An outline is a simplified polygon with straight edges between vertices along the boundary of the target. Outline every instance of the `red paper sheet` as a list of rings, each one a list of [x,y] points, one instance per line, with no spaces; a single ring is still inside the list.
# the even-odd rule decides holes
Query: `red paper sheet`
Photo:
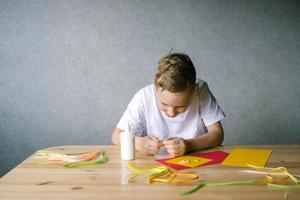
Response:
[[[200,166],[197,167],[199,167],[211,165],[222,163],[225,158],[230,154],[223,151],[211,151],[213,152],[197,153],[193,153],[188,155],[193,156],[204,158],[211,159],[213,160]],[[168,163],[165,161],[167,161],[173,158],[164,158],[166,159],[162,159],[156,160],[156,161],[171,168],[178,170],[188,169],[191,167],[188,167],[180,165]]]

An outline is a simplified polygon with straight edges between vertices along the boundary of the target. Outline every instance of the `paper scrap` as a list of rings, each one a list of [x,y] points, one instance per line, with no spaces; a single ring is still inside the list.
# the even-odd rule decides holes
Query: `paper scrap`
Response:
[[[201,165],[211,161],[211,159],[202,158],[193,156],[185,155],[187,156],[182,156],[171,159],[165,162],[180,165],[182,165],[188,167],[194,168]]]

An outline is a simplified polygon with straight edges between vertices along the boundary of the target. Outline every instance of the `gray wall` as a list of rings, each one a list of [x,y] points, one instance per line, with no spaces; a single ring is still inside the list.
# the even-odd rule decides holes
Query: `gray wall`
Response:
[[[175,1],[167,0],[161,1],[111,0],[99,1],[67,1],[39,0],[33,1],[23,0],[17,1],[7,0],[0,3],[0,176],[38,149],[56,145],[81,144],[111,144],[110,135],[131,97],[139,89],[152,81],[159,58],[171,50],[189,54],[197,68],[198,76],[207,81],[227,116],[223,123],[226,135],[224,144],[281,144],[300,143],[299,102],[300,58],[300,22],[299,1],[211,1]]]

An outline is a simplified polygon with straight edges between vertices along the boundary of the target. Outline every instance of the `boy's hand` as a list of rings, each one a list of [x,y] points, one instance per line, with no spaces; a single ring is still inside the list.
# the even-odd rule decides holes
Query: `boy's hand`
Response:
[[[158,152],[161,146],[162,146],[162,142],[156,137],[152,136],[146,136],[144,137],[139,137],[137,141],[137,150],[140,152],[144,155],[152,155]]]
[[[167,149],[168,153],[172,156],[174,157],[179,156],[181,156],[185,154],[187,150],[187,147],[185,143],[183,138],[176,137],[172,137],[165,140],[164,139],[163,143]]]

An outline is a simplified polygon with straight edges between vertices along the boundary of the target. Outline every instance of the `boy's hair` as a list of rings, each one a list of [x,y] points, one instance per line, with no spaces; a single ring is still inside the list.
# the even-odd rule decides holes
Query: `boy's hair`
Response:
[[[191,91],[195,88],[196,82],[196,71],[194,66],[191,60],[188,55],[181,53],[170,53],[160,59],[154,83],[156,87],[160,87],[164,90],[171,92],[183,92],[188,90]]]

